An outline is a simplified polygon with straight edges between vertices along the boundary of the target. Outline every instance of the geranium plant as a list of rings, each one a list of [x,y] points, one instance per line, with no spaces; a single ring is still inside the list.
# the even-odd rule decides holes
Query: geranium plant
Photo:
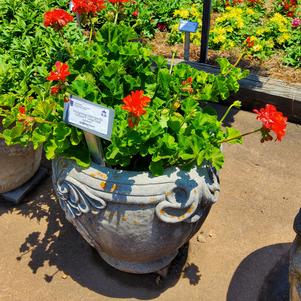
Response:
[[[66,34],[65,28],[72,22],[72,12],[65,12],[55,9],[45,13],[44,26],[50,26],[64,42],[65,51],[69,54],[65,61],[57,61],[47,75],[38,93],[14,102],[7,107],[0,110],[5,130],[0,134],[7,144],[24,144],[32,143],[36,149],[43,143],[47,159],[52,159],[58,156],[74,159],[80,166],[87,167],[91,162],[89,151],[82,131],[63,122],[64,103],[69,101],[70,95],[76,95],[89,101],[115,109],[115,117],[111,141],[102,140],[106,164],[114,168],[134,170],[149,170],[155,175],[160,175],[168,166],[177,166],[184,169],[207,162],[217,169],[222,167],[225,158],[220,147],[223,142],[241,143],[244,135],[234,128],[222,126],[224,119],[232,107],[239,107],[240,102],[236,101],[230,106],[224,117],[219,120],[215,111],[208,103],[227,99],[232,92],[239,91],[239,81],[247,74],[224,59],[218,60],[220,67],[220,74],[214,75],[197,70],[185,64],[169,65],[164,58],[152,55],[151,51],[138,42],[135,31],[122,23],[118,24],[118,10],[113,11],[117,14],[114,23],[106,23],[96,31],[94,26],[97,22],[97,13],[109,4],[99,0],[82,1],[74,0],[72,11],[78,14],[82,38],[70,40]],[[285,133],[286,119],[273,105],[267,107],[256,112],[263,125],[252,132],[261,132],[262,142],[272,139],[271,132],[276,133],[276,140],[281,140]],[[114,5],[123,5],[123,1],[115,1]]]

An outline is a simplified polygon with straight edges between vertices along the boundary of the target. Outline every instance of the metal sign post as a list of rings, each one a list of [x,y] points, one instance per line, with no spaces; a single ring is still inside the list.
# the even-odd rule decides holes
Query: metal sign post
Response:
[[[193,22],[186,20],[180,20],[179,28],[179,32],[180,31],[185,33],[184,50],[184,60],[189,61],[190,47],[190,33],[195,33],[198,27],[198,23],[197,22]]]
[[[184,60],[189,61],[190,55],[190,32],[185,32],[184,48]]]
[[[206,63],[207,60],[208,50],[209,33],[210,27],[210,20],[211,10],[212,0],[204,0],[203,9],[202,29],[201,43],[200,58],[200,62],[202,63]]]

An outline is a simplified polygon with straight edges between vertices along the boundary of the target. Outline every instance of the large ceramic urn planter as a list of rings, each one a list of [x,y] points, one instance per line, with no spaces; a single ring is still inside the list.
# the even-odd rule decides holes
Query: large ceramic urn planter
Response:
[[[90,168],[84,169],[79,168],[73,161],[60,158],[53,161],[53,184],[61,206],[65,212],[67,219],[71,222],[90,245],[94,247],[105,261],[119,270],[135,273],[148,273],[160,270],[168,265],[175,257],[180,247],[184,245],[199,229],[206,217],[212,204],[216,203],[219,192],[219,183],[217,175],[211,167],[193,168],[189,173],[176,168],[167,169],[163,176],[153,177],[147,172],[135,172],[116,170],[94,164]]]
[[[34,150],[32,146],[23,147],[19,145],[7,146],[4,141],[0,139],[0,193],[4,193],[13,190],[27,182],[37,171],[41,163],[42,149]]]

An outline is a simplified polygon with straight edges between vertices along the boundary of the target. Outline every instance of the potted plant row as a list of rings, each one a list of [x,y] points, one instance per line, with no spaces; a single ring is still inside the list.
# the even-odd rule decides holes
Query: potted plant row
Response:
[[[110,0],[108,4],[101,0],[91,0],[85,1],[73,0],[71,12],[55,8],[45,13],[44,23],[61,41],[67,54],[65,61],[57,61],[47,75],[45,81],[34,98],[25,98],[14,103],[6,113],[6,118],[16,121],[1,133],[10,144],[19,143],[24,137],[37,148],[42,144],[47,158],[53,161],[53,184],[58,198],[67,218],[109,264],[123,271],[138,273],[147,273],[157,271],[168,265],[176,255],[180,247],[188,241],[200,228],[213,204],[217,201],[220,188],[218,174],[224,162],[222,143],[241,143],[244,135],[257,132],[261,135],[261,142],[272,140],[271,132],[276,133],[276,140],[280,141],[285,134],[287,119],[270,104],[255,113],[262,124],[255,130],[242,135],[237,129],[221,126],[232,107],[239,107],[239,100],[233,103],[222,118],[218,119],[216,111],[209,103],[227,99],[231,93],[239,89],[238,81],[246,75],[242,70],[233,66],[226,59],[219,59],[220,74],[213,75],[192,68],[185,64],[169,65],[163,57],[152,55],[151,50],[141,44],[134,30],[118,21],[118,13],[126,0]],[[63,121],[64,109],[72,104],[72,96],[115,110],[112,137],[108,140],[91,137],[100,145],[99,158],[88,146],[91,135]],[[114,23],[106,23],[97,29],[97,15],[107,4],[112,6],[116,15]],[[67,34],[74,21],[74,13],[78,15],[78,32],[82,34],[74,43]]]

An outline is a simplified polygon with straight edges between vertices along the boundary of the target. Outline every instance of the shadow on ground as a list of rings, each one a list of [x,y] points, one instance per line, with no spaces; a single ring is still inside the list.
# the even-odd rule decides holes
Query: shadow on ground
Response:
[[[0,214],[17,214],[36,221],[43,221],[47,223],[47,228],[44,234],[35,230],[27,236],[24,242],[20,247],[20,254],[16,259],[21,262],[30,258],[28,265],[34,274],[40,269],[45,272],[44,279],[46,282],[50,282],[56,277],[61,277],[63,272],[66,276],[71,278],[82,286],[102,295],[117,298],[134,298],[146,300],[155,298],[167,289],[175,285],[181,277],[188,279],[191,285],[196,285],[200,280],[200,272],[198,267],[192,263],[185,265],[188,253],[188,245],[183,246],[178,255],[171,265],[167,277],[163,278],[157,274],[137,275],[121,272],[111,267],[99,257],[96,251],[89,246],[66,219],[62,210],[54,199],[53,192],[49,187],[51,187],[51,182],[48,178],[35,192],[36,198],[15,208],[0,203]],[[47,265],[54,266],[57,270],[51,274],[47,274]]]
[[[291,244],[287,243],[272,245],[259,249],[252,253],[243,260],[236,270],[231,280],[227,295],[227,301],[289,301],[289,286],[288,277],[289,255],[289,251]]]

